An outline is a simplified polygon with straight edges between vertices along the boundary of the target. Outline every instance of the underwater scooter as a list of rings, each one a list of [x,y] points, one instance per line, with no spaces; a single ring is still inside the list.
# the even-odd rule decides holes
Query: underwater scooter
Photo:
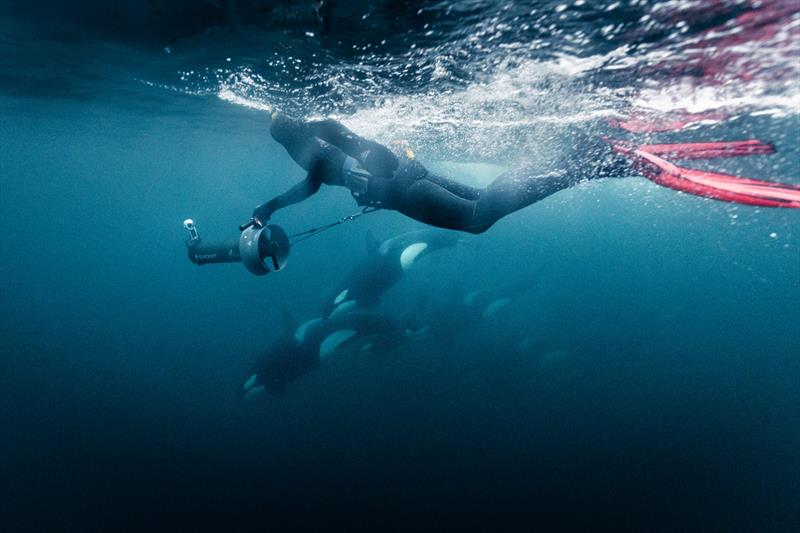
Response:
[[[239,239],[214,243],[203,243],[192,219],[186,219],[182,225],[189,233],[189,238],[185,241],[190,261],[198,265],[214,263],[243,263],[248,271],[257,276],[262,276],[274,271],[278,271],[286,267],[291,246],[330,228],[353,220],[363,215],[376,211],[378,209],[365,207],[362,211],[343,217],[332,223],[323,226],[312,228],[289,237],[281,227],[274,225],[263,226],[253,219],[239,227],[241,233]],[[302,237],[293,241],[296,237]]]
[[[262,276],[274,271],[279,271],[287,264],[290,248],[289,238],[282,228],[276,225],[262,226],[251,224],[241,232],[239,239],[214,243],[206,243],[201,240],[197,229],[192,219],[186,219],[184,223],[184,228],[189,231],[189,239],[185,240],[190,261],[198,265],[214,263],[224,263],[241,262],[253,275]]]

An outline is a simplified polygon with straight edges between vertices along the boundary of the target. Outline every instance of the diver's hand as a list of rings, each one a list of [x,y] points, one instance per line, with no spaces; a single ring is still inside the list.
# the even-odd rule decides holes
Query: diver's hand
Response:
[[[259,226],[264,226],[269,220],[271,218],[272,210],[267,203],[260,205],[254,209],[252,216],[253,222]]]

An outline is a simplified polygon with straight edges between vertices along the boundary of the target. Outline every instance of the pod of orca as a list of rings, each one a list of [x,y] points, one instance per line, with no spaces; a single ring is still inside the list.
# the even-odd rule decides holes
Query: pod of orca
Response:
[[[269,394],[280,394],[292,382],[307,374],[332,357],[347,355],[382,355],[406,343],[429,339],[445,342],[456,332],[473,329],[492,320],[530,288],[531,282],[490,289],[454,290],[450,299],[442,303],[440,308],[430,308],[426,297],[418,297],[416,306],[407,317],[397,318],[371,310],[380,304],[382,296],[425,257],[434,252],[452,248],[462,242],[457,233],[438,230],[421,230],[402,234],[380,242],[371,235],[367,235],[367,253],[324,302],[321,316],[300,323],[285,313],[283,331],[258,360],[247,376],[239,392],[241,400],[248,401]],[[518,346],[532,347],[531,339],[526,336]]]

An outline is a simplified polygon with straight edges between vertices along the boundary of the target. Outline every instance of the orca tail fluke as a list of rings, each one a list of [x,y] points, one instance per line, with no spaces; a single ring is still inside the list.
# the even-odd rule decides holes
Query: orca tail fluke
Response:
[[[668,144],[644,145],[638,146],[619,141],[611,141],[614,151],[630,159],[634,168],[644,176],[657,184],[687,193],[718,200],[763,207],[800,208],[800,186],[789,184],[745,178],[732,175],[682,167],[668,161],[664,157],[689,160],[752,155],[767,155],[775,152],[773,145],[756,140],[742,141]]]

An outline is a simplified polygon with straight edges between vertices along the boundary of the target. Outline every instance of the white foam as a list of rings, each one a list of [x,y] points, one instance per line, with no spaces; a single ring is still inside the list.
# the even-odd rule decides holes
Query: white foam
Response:
[[[264,111],[270,113],[273,111],[272,106],[257,99],[238,94],[230,87],[223,86],[216,95],[221,99],[230,103],[253,109]]]

